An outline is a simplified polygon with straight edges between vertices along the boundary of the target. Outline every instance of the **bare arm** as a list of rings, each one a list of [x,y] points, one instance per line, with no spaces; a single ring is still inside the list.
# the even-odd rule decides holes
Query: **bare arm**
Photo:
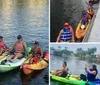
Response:
[[[61,34],[63,33],[63,30],[61,30],[57,38],[56,42],[59,42]]]
[[[29,53],[27,49],[26,43],[22,43],[24,44],[24,48],[26,51],[29,56]]]
[[[96,71],[91,71],[86,68],[88,67],[85,67],[85,71],[91,74],[95,75],[96,73]]]
[[[73,31],[71,28],[72,37],[71,41],[74,42],[74,38]]]
[[[41,48],[40,47],[40,51],[41,55],[40,58],[44,57],[43,56],[43,52]]]

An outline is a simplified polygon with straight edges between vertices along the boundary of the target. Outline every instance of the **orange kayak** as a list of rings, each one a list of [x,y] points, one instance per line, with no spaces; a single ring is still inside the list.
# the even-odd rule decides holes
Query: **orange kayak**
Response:
[[[82,24],[80,19],[80,22],[77,27],[76,30],[76,35],[77,39],[82,39],[85,35],[90,25],[90,23],[87,24],[84,29],[81,29]]]
[[[41,70],[47,67],[48,66],[49,58],[49,52],[46,52],[43,59],[38,61],[39,62],[35,63],[29,64],[29,60],[31,59],[29,59],[24,63],[23,68],[23,72],[27,75],[31,73],[35,70]]]

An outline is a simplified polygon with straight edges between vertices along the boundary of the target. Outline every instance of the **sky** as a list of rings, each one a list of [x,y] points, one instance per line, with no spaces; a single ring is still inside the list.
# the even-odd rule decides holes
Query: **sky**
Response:
[[[57,46],[61,46],[61,49],[65,49],[63,48],[68,47],[68,49],[75,52],[77,48],[82,48],[83,50],[87,50],[89,48],[96,47],[97,49],[97,54],[100,54],[100,44],[85,44],[79,43],[81,44],[77,43],[79,44],[50,44],[50,47],[54,47],[56,49],[59,47]]]

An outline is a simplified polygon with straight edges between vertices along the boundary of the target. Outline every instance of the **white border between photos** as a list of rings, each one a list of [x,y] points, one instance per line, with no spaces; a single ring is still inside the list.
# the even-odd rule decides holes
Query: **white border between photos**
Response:
[[[49,9],[49,15],[48,13],[49,18],[48,16],[49,20],[48,18],[49,29],[48,36],[49,34],[48,38],[49,36],[48,40],[49,38],[48,43],[49,41],[48,45],[49,43],[49,73],[48,71],[49,75],[49,84],[47,85],[50,85],[50,0],[48,0],[49,4],[48,11]]]

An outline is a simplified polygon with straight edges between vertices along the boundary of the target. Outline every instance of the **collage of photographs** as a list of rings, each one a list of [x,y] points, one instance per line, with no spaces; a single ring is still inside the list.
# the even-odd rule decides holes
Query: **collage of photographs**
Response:
[[[100,0],[0,0],[0,85],[100,85],[100,34],[100,23],[99,25],[100,19],[100,8]]]

